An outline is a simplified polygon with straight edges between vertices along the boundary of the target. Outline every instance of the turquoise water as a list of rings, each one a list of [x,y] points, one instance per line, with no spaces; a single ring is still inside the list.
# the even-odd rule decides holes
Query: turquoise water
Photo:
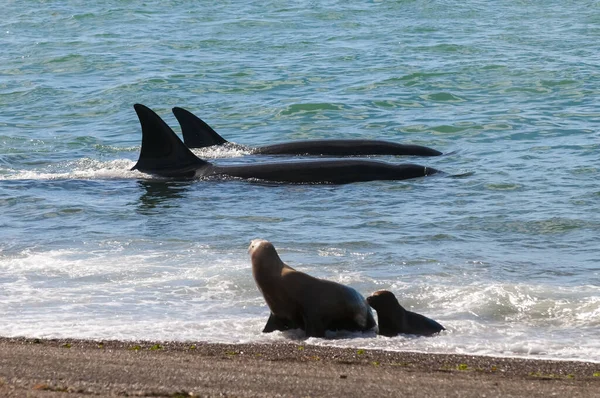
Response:
[[[341,335],[332,340],[310,339],[310,343],[403,350],[572,359],[600,361],[600,7],[597,2],[457,1],[334,2],[187,2],[183,1],[27,2],[5,1],[2,6],[0,75],[0,335],[244,342],[290,341],[300,337],[293,334],[260,334],[269,312],[252,279],[246,250],[251,238],[271,239],[287,263],[310,274],[349,284],[365,295],[382,288],[393,290],[405,307],[437,319],[449,330],[436,338]],[[411,161],[468,177],[461,178],[434,177],[407,181],[358,183],[341,186],[279,185],[232,181],[167,182],[130,170],[139,155],[141,132],[132,104],[151,106],[179,133],[171,107],[181,106],[199,115],[229,141],[250,146],[313,138],[373,138],[430,146],[447,154],[436,158],[380,158],[392,162]],[[274,157],[246,156],[239,152],[209,149],[198,154],[219,163],[260,162]]]

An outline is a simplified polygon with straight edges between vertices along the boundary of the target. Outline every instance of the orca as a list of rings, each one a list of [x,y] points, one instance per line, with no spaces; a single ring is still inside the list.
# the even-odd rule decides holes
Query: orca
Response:
[[[269,182],[311,184],[343,184],[356,182],[380,180],[401,180],[432,175],[441,172],[433,168],[414,164],[395,164],[363,159],[349,159],[286,161],[235,165],[216,165],[199,158],[186,146],[166,123],[151,109],[141,104],[135,104],[134,108],[140,121],[142,132],[142,141],[139,159],[132,169],[157,176],[173,178],[228,178],[253,179]]]
[[[428,147],[417,145],[408,145],[380,140],[366,140],[362,139],[342,140],[328,139],[324,140],[309,140],[283,143],[253,148],[251,153],[271,155],[317,155],[340,156],[380,155],[440,156],[442,152]],[[192,113],[180,107],[176,107],[171,109],[181,126],[185,144],[190,148],[202,148],[215,145],[221,145],[229,143],[205,122]]]

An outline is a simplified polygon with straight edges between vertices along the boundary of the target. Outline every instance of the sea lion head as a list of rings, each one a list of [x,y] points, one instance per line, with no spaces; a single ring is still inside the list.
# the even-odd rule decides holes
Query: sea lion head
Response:
[[[256,239],[252,240],[248,249],[251,258],[253,273],[260,271],[281,271],[283,264],[275,248],[271,242],[263,239]]]
[[[388,310],[392,310],[397,311],[399,306],[400,310],[405,310],[399,303],[397,299],[393,293],[389,291],[385,290],[379,290],[367,297],[367,301],[369,305],[379,313],[381,311],[385,312]]]

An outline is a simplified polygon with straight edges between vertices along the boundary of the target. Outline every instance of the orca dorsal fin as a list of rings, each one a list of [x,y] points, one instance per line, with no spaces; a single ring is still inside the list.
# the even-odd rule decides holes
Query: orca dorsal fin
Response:
[[[217,145],[221,145],[228,142],[223,138],[206,123],[202,120],[190,112],[180,107],[174,107],[172,111],[177,119],[182,129],[182,133],[185,143],[188,148],[202,148]]]
[[[167,124],[153,111],[149,108],[141,104],[135,104],[134,108],[138,116],[142,130],[142,142],[139,160],[133,168],[150,174],[154,174],[167,177],[193,177],[198,168],[211,164],[199,158],[191,152]]]

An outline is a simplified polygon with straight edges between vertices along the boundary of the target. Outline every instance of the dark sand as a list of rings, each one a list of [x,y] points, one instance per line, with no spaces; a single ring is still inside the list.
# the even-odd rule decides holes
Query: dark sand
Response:
[[[297,343],[283,344],[251,344],[231,345],[200,343],[146,342],[16,339],[0,338],[0,397],[150,396],[155,397],[210,396],[263,397],[283,396],[298,397],[312,396],[355,397],[399,396],[408,397],[493,397],[502,396],[551,397],[600,397],[600,363],[530,360],[458,355],[424,354],[310,346]]]

